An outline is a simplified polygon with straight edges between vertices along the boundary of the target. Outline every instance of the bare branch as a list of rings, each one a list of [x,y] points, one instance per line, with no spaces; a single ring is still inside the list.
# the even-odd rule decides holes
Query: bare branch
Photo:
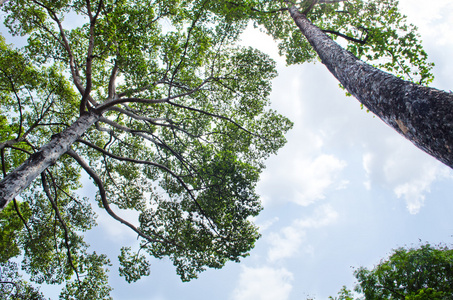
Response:
[[[366,44],[367,41],[369,37],[367,33],[366,37],[363,39],[358,39],[351,37],[348,36],[339,32],[331,30],[321,30],[326,33],[330,33],[341,37],[347,40],[357,43],[362,44]]]

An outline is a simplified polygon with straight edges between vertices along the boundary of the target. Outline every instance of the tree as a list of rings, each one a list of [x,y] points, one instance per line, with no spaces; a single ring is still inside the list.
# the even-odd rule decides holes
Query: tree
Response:
[[[235,42],[247,23],[229,21],[213,14],[200,3],[172,1],[90,0],[11,0],[3,4],[6,25],[13,34],[28,36],[28,44],[23,50],[16,49],[0,40],[1,164],[4,177],[0,184],[0,195],[2,243],[1,261],[9,261],[20,253],[23,267],[34,283],[66,284],[60,296],[66,299],[110,299],[106,270],[110,263],[105,255],[90,251],[81,234],[95,225],[95,216],[89,199],[78,196],[83,170],[98,188],[97,202],[110,216],[129,227],[141,238],[140,249],[122,248],[120,258],[120,273],[130,282],[150,273],[146,254],[158,258],[168,256],[184,282],[193,278],[207,267],[220,268],[228,261],[237,261],[248,254],[259,235],[256,226],[249,220],[262,209],[254,189],[265,159],[285,144],[284,134],[292,125],[290,121],[267,108],[272,78],[276,76],[275,63],[261,52],[240,46]],[[120,209],[132,209],[139,213],[138,226],[113,211],[114,206]],[[76,27],[68,18],[83,23]]]
[[[36,289],[30,285],[30,284],[23,280],[18,272],[18,267],[16,263],[10,262],[2,262],[0,265],[0,293],[1,299],[9,299],[32,300],[45,300],[44,296],[39,291],[39,289]]]
[[[453,250],[445,246],[432,246],[428,243],[417,248],[399,248],[393,251],[389,258],[381,261],[378,265],[371,270],[362,267],[356,270],[354,274],[358,281],[355,290],[367,299],[405,299],[409,300],[424,299],[452,299],[453,291]],[[352,299],[352,293],[345,288],[339,292],[340,299]],[[345,298],[346,295],[351,298]]]
[[[316,55],[347,91],[362,103],[361,104],[418,147],[448,166],[453,167],[453,137],[452,133],[453,121],[453,94],[424,86],[432,80],[431,68],[417,35],[415,26],[406,24],[405,17],[398,13],[397,0],[309,0],[297,1],[281,0],[279,1],[229,1],[214,8],[217,13],[228,15],[232,18],[252,20],[278,41],[281,54],[285,55],[289,64],[301,63],[316,59]],[[345,50],[326,34],[330,35],[335,39],[341,37],[347,45]],[[359,59],[366,59],[372,66]]]

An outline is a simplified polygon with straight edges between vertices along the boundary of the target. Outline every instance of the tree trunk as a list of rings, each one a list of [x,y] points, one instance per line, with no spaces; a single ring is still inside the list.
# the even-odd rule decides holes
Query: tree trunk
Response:
[[[293,6],[289,9],[291,16],[297,25],[319,56],[322,62],[347,90],[367,108],[389,125],[421,149],[453,169],[453,94],[408,82],[373,67],[360,60],[341,47],[311,22]]]
[[[52,137],[50,142],[42,147],[37,152],[33,154],[20,166],[8,174],[5,178],[0,181],[0,211],[12,200],[27,187],[31,184],[31,182],[47,168],[55,163],[63,154],[69,150],[71,145],[92,125],[101,117],[95,113],[86,113],[80,117],[69,127],[60,133],[53,136]]]

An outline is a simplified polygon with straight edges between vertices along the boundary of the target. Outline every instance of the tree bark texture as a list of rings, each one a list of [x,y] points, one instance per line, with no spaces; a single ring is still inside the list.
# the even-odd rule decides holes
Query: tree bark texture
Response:
[[[423,86],[412,83],[375,68],[360,60],[344,49],[313,24],[293,6],[289,10],[292,18],[319,56],[322,62],[344,87],[368,109],[418,147],[453,169],[453,94],[436,89]]]
[[[0,210],[1,210],[22,191],[31,184],[31,182],[47,168],[52,165],[65,153],[69,150],[71,145],[92,125],[98,120],[100,116],[93,112],[83,114],[76,122],[60,133],[52,136],[51,141],[47,144],[41,147],[38,151],[33,154],[20,166],[8,174],[5,178],[0,181]]]

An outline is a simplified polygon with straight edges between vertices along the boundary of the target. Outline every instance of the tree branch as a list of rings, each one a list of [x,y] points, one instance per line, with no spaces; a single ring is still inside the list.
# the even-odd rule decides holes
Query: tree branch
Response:
[[[367,32],[365,39],[357,39],[346,35],[336,31],[330,30],[321,30],[326,33],[330,33],[341,37],[347,40],[357,43],[362,44],[362,45],[366,43],[369,37]]]
[[[127,98],[115,99],[115,100],[104,103],[96,107],[96,111],[100,113],[101,113],[106,110],[113,106],[118,104],[129,103],[145,103],[152,104],[165,103],[170,101],[170,100],[179,98],[187,96],[192,94],[198,91],[212,79],[211,77],[210,77],[206,79],[200,84],[195,88],[187,92],[161,99],[154,99],[134,98],[136,97],[131,98]]]
[[[111,217],[130,228],[140,236],[150,242],[154,242],[171,244],[177,247],[184,248],[173,242],[168,240],[161,236],[155,233],[152,233],[161,240],[154,239],[144,233],[135,226],[127,221],[123,219],[114,213],[109,204],[106,197],[106,192],[102,181],[99,177],[79,155],[71,149],[66,153],[74,158],[77,162],[88,174],[95,182],[98,187],[102,203],[104,208]]]
[[[79,139],[78,141],[102,153],[103,154],[108,156],[117,160],[130,162],[140,164],[151,165],[163,170],[169,174],[176,179],[187,192],[198,208],[200,212],[206,219],[216,234],[218,234],[212,222],[211,218],[208,217],[201,206],[196,199],[191,190],[181,178],[180,176],[176,174],[166,166],[150,161],[133,159],[128,157],[122,157],[111,153],[89,142],[82,139]]]
[[[69,243],[69,230],[67,226],[62,217],[55,200],[50,192],[48,184],[46,179],[45,172],[44,172],[42,173],[41,174],[41,180],[43,188],[48,198],[51,203],[59,222],[63,228],[64,234],[65,244],[67,251],[68,261],[70,264],[76,275],[79,287],[80,288],[81,287],[81,283],[80,279],[79,274],[74,264],[72,256],[70,249],[71,249]]]
[[[89,43],[87,51],[86,60],[86,71],[85,69],[86,77],[86,83],[85,90],[82,97],[80,104],[80,115],[84,113],[86,109],[87,105],[87,101],[92,88],[92,66],[94,46],[94,41],[95,37],[94,30],[97,19],[101,10],[102,5],[103,1],[101,0],[99,2],[97,11],[94,17],[93,15],[92,17],[90,0],[87,0],[87,9],[90,20],[89,39]]]

